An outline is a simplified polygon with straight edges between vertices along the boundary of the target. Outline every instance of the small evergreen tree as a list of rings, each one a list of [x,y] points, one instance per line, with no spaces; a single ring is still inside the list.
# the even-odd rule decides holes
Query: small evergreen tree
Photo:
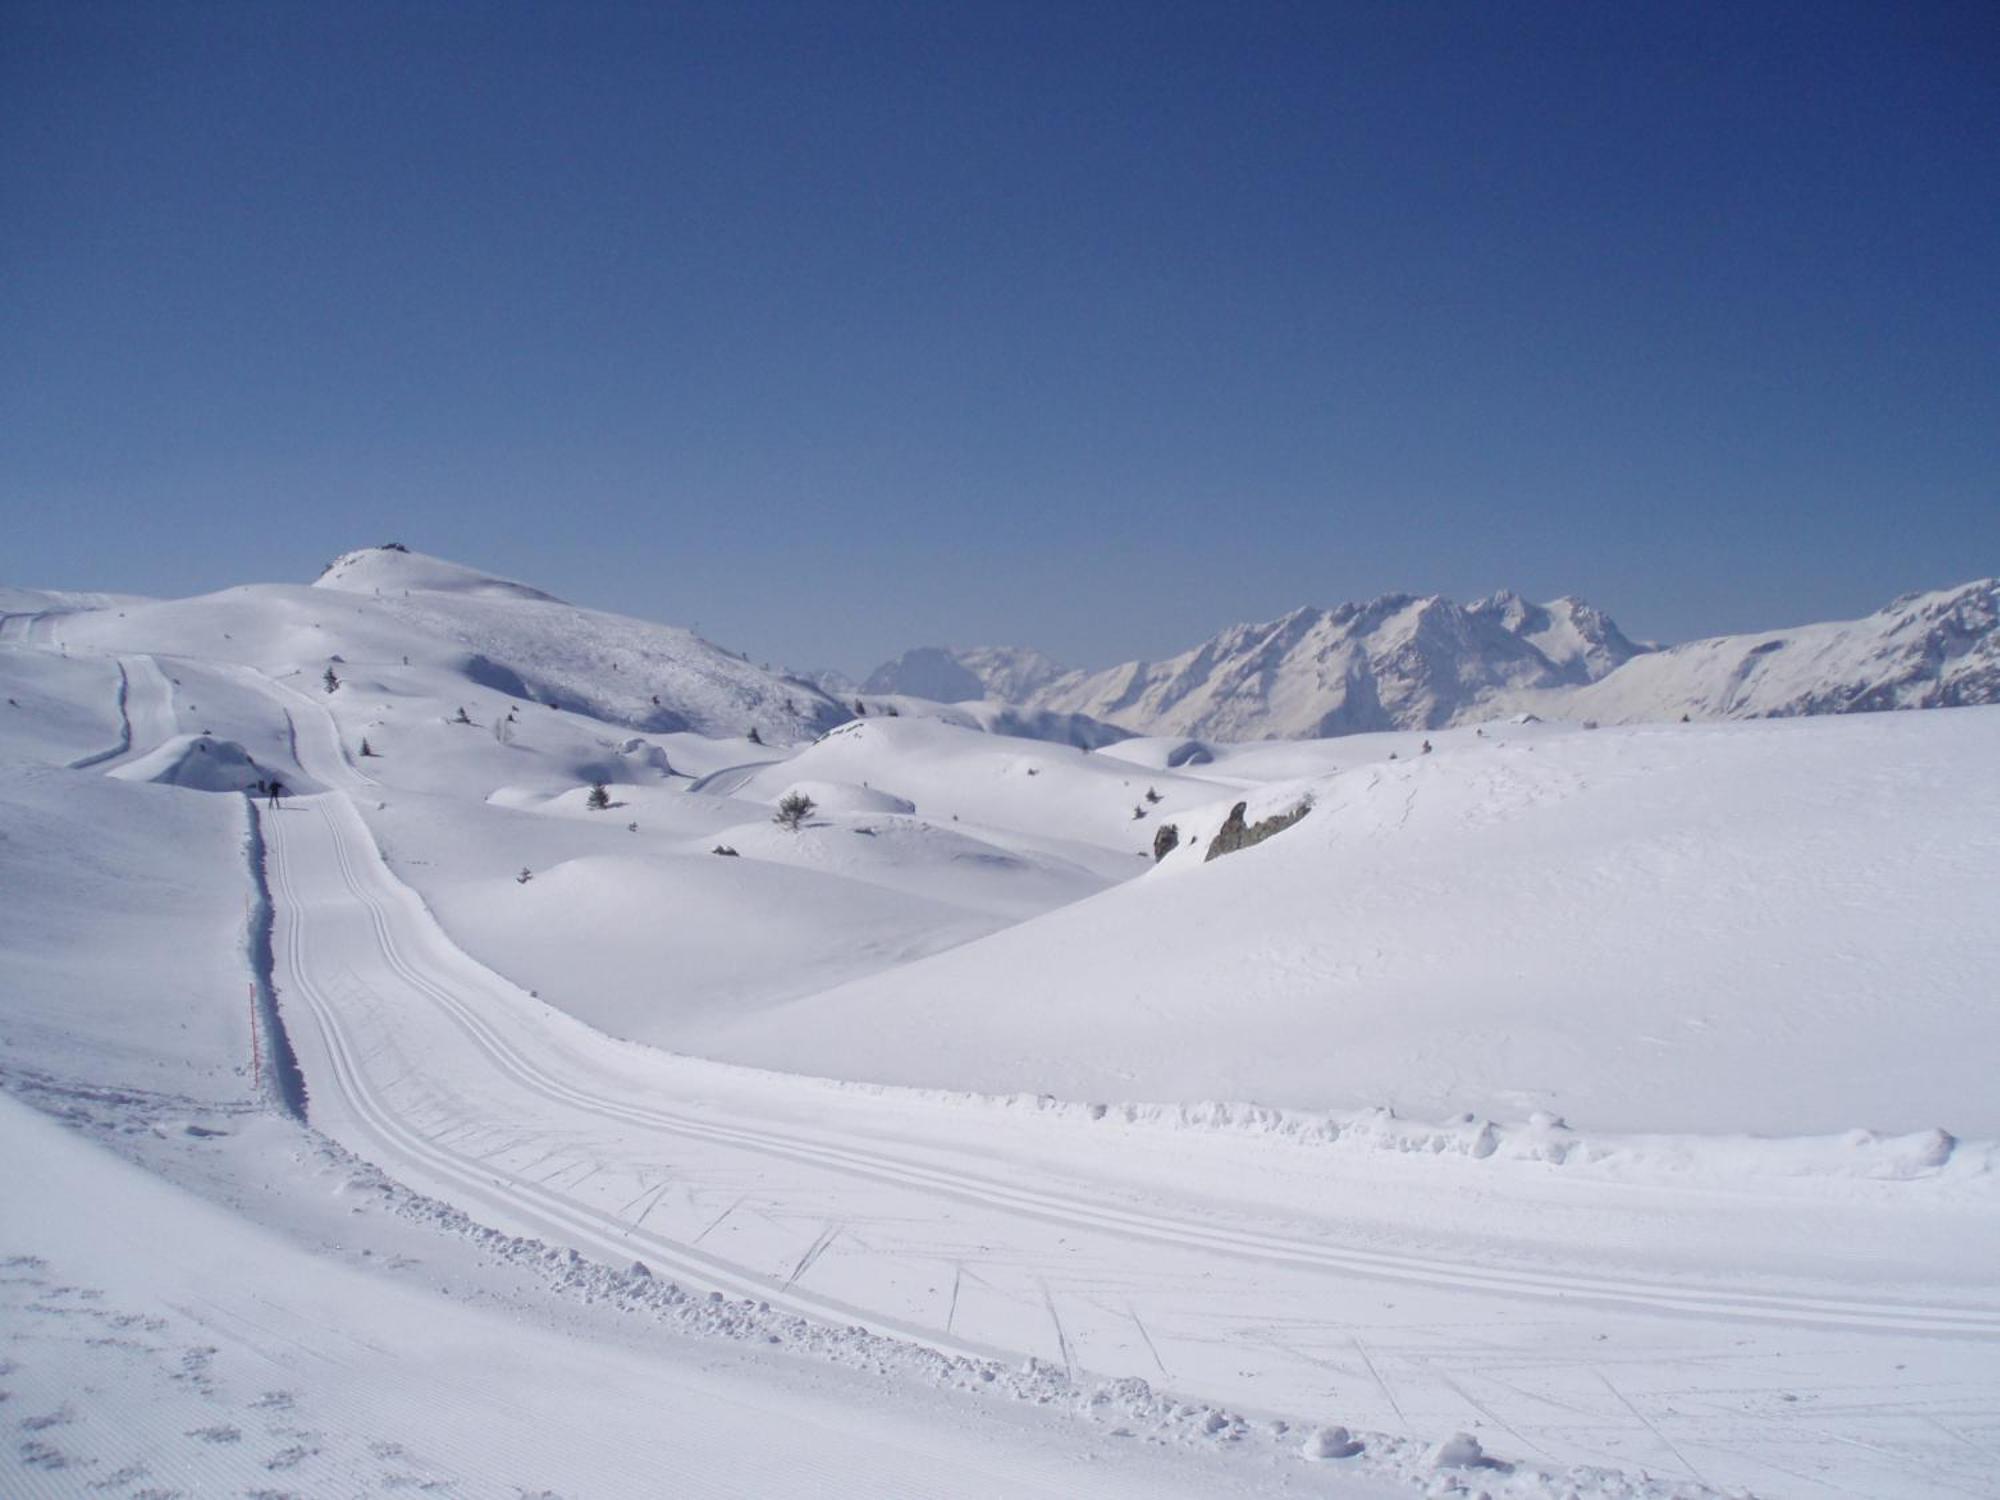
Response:
[[[368,739],[364,737],[361,743],[359,753],[361,757],[366,758],[375,757],[376,752],[374,752]]]
[[[1135,805],[1133,809],[1132,816],[1133,820],[1141,820],[1145,818],[1146,814],[1146,810],[1143,806]]]
[[[1158,804],[1162,799],[1161,795],[1153,788],[1149,786],[1145,794],[1146,801],[1151,804]]]
[[[589,810],[596,811],[608,809],[612,804],[607,784],[601,780],[591,782],[591,789],[585,803]]]
[[[815,810],[815,805],[811,798],[802,792],[795,791],[787,794],[779,803],[773,821],[795,834],[804,822]]]
[[[325,670],[323,677],[323,685],[326,692],[330,694],[337,690],[340,685],[340,681],[332,667],[328,666]]]
[[[757,728],[753,725],[749,729],[747,737],[750,743],[761,746],[764,744]]]

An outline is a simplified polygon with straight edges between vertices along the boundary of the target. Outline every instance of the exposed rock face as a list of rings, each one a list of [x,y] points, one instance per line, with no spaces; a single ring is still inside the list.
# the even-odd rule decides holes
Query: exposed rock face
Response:
[[[1180,844],[1178,825],[1164,824],[1157,830],[1153,844],[1153,856],[1156,864]]]
[[[1223,824],[1211,840],[1203,862],[1253,846],[1296,824],[1310,812],[1312,804],[1308,797],[1288,811],[1269,816],[1254,824],[1246,824],[1247,802],[1236,803]]]

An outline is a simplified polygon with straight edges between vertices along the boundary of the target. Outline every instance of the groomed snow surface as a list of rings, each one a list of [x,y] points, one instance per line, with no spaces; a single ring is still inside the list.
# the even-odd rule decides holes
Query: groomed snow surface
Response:
[[[315,590],[261,585],[173,603],[6,590],[0,614],[0,1187],[0,1494],[611,1495],[1984,1495],[2000,1490],[2000,1111],[1990,1079],[2000,1037],[2000,709],[1601,730],[1531,722],[1279,744],[1103,738],[1074,723],[876,697],[868,715],[672,629],[596,614],[442,560],[375,548],[337,561]],[[1239,802],[1246,822],[1310,807],[1276,837],[1213,861],[1208,845]],[[796,831],[770,815],[794,791],[816,804]]]

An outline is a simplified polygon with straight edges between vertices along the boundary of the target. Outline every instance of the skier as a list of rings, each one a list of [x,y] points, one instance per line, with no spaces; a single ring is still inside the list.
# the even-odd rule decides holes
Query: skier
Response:
[[[268,796],[268,806],[274,810],[279,808],[286,789],[282,780],[274,777],[269,781]]]

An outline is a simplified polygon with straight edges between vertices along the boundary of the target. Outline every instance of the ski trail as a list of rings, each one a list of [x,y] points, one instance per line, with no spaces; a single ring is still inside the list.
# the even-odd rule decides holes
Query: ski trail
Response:
[[[129,672],[123,660],[117,662],[118,680],[115,704],[120,724],[120,737],[115,745],[105,750],[77,758],[68,763],[68,769],[82,770],[124,757],[131,750],[133,730],[128,708],[130,685]]]
[[[1071,1343],[1056,1307],[1053,1295],[1044,1279],[1040,1284],[1044,1303],[1055,1329],[1058,1345],[1066,1375],[1074,1375],[1075,1363]]]
[[[690,1244],[699,1245],[711,1233],[733,1214],[744,1203],[744,1198],[740,1197],[726,1209],[701,1231]]]
[[[1351,1342],[1404,1429],[1408,1430],[1410,1426],[1409,1419],[1363,1343],[1358,1336],[1353,1336]]]
[[[818,1237],[801,1257],[784,1284],[788,1290],[808,1272],[840,1232],[840,1225],[827,1225]]]
[[[388,906],[370,891],[360,871],[402,895],[401,907],[421,914],[429,945],[457,954],[418,901],[388,873],[358,817],[342,798],[316,799],[335,834],[335,849],[353,893],[371,906],[383,952],[400,978],[436,1002],[505,1074],[544,1098],[616,1121],[763,1152],[769,1156],[1042,1218],[1179,1246],[1221,1250],[1296,1266],[1446,1287],[1477,1288],[1571,1303],[1590,1300],[1697,1314],[1869,1328],[1922,1329],[2000,1339],[2000,1311],[1864,1303],[1848,1299],[1671,1287],[1575,1272],[1559,1273],[1386,1253],[1265,1232],[1200,1224],[1106,1201],[1087,1202],[1052,1190],[980,1177],[964,1169],[926,1166],[875,1150],[754,1126],[703,1119],[663,1107],[627,1103],[614,1095],[572,1085],[501,1037],[493,1022],[402,957]],[[464,959],[481,976],[482,988],[501,995],[519,994],[508,982]],[[341,822],[358,831],[343,837]]]
[[[1649,1430],[1690,1476],[1706,1486],[1709,1482],[1680,1449],[1656,1424],[1615,1386],[1601,1367],[1593,1366],[1593,1372],[1609,1393]]]
[[[1156,1366],[1162,1375],[1170,1379],[1172,1378],[1149,1332],[1134,1306],[1128,1301],[1126,1307],[1127,1313],[1138,1332]]]

